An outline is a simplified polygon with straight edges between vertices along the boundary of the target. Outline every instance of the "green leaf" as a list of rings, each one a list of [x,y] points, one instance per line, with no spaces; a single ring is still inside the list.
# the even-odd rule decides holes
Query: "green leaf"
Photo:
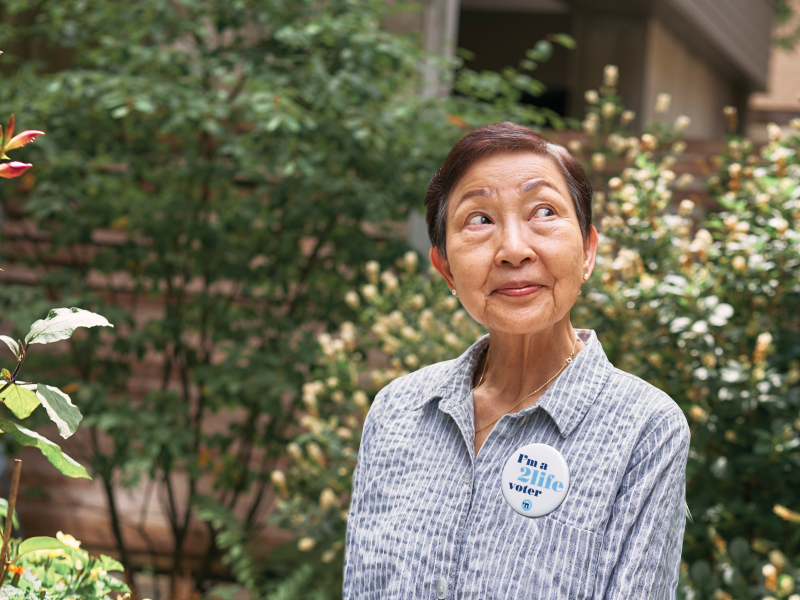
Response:
[[[0,429],[12,436],[15,441],[23,445],[38,448],[43,454],[61,473],[74,478],[84,478],[91,479],[83,466],[63,452],[59,446],[35,432],[7,420],[0,419]]]
[[[0,399],[12,412],[17,417],[21,419],[27,418],[39,404],[40,402],[35,391],[36,387],[35,384],[13,384],[0,393]]]
[[[561,34],[551,34],[545,37],[547,39],[564,47],[570,50],[576,48],[576,42],[573,37],[567,34],[559,33]]]
[[[75,433],[82,418],[81,412],[71,401],[68,395],[57,388],[41,384],[38,384],[36,395],[38,399],[45,408],[51,420],[57,425],[60,435],[66,439]]]
[[[8,502],[6,499],[0,498],[0,517],[7,518],[8,512]],[[19,522],[17,511],[15,509],[13,517],[13,524],[14,528],[18,529],[20,527]]]
[[[18,548],[18,557],[31,552],[42,550],[70,550],[71,547],[54,538],[43,536],[30,538],[21,542]]]
[[[0,335],[0,341],[3,341],[11,350],[15,357],[19,358],[20,349],[18,344],[13,338],[4,335]]]
[[[101,554],[99,558],[101,564],[101,568],[107,571],[116,572],[124,572],[124,568],[122,564],[116,560],[108,556]]]
[[[106,318],[95,313],[77,308],[58,308],[50,311],[46,319],[35,321],[25,339],[25,344],[38,343],[45,344],[69,338],[77,327],[87,327],[102,326],[113,327]]]
[[[533,49],[526,51],[526,57],[531,60],[534,61],[544,62],[550,59],[553,50],[551,42],[545,40],[541,40],[536,43]]]

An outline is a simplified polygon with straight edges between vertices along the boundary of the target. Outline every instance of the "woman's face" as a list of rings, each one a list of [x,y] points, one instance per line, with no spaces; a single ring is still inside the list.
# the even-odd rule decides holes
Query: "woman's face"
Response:
[[[562,173],[552,158],[529,151],[514,151],[489,155],[473,163],[449,195],[446,230],[447,259],[443,258],[435,248],[431,250],[431,261],[457,292],[461,303],[470,315],[491,330],[509,333],[535,333],[553,325],[567,316],[577,297],[585,275],[593,269],[598,236],[593,227],[588,241],[582,236],[575,208]]]

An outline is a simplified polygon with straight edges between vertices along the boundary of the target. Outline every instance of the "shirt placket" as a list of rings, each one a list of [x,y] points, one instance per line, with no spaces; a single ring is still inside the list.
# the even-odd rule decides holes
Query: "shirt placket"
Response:
[[[452,418],[461,433],[464,452],[457,468],[461,472],[454,472],[452,489],[460,496],[458,520],[455,528],[448,537],[453,549],[449,557],[442,553],[445,560],[441,566],[441,572],[432,574],[435,582],[435,599],[442,600],[454,597],[463,548],[471,518],[474,498],[475,478],[474,431],[472,394],[470,390],[466,395],[457,400],[454,398],[440,406],[441,410]]]

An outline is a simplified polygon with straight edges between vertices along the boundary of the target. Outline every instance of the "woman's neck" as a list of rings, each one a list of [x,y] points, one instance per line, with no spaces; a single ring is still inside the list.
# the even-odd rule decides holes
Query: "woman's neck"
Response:
[[[568,315],[552,326],[535,333],[515,334],[504,332],[490,331],[490,349],[488,355],[488,362],[481,387],[503,405],[514,405],[513,400],[519,400],[544,384],[563,368],[574,347],[574,357],[584,345],[572,327]],[[476,371],[479,375],[484,367],[482,363]]]

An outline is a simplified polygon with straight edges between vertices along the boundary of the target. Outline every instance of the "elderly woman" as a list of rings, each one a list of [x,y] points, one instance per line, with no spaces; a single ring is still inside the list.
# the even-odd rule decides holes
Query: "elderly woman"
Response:
[[[508,122],[476,129],[455,145],[433,178],[425,198],[432,262],[471,316],[490,330],[459,358],[427,367],[392,382],[378,394],[365,423],[348,520],[344,592],[345,599],[388,598],[419,599],[658,599],[675,597],[684,525],[685,469],[690,431],[680,408],[665,393],[610,364],[594,331],[573,329],[569,313],[593,267],[599,237],[591,222],[591,186],[577,161],[565,150],[532,131]]]

